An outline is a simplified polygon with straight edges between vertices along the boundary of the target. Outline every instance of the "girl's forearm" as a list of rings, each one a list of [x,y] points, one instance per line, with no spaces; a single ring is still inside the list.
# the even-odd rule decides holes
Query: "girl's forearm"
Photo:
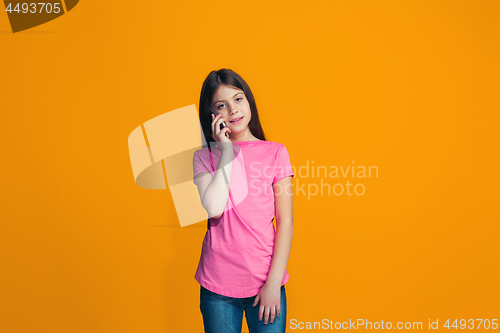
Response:
[[[223,213],[226,206],[229,195],[229,182],[231,177],[233,154],[232,148],[231,150],[223,150],[220,157],[215,173],[202,198],[202,204],[207,211],[210,217],[218,218]]]
[[[292,239],[293,237],[293,219],[288,221],[277,221],[277,226],[278,226],[275,238],[275,242],[272,261],[270,269],[266,283],[270,283],[280,287],[284,276],[285,272],[291,250]]]

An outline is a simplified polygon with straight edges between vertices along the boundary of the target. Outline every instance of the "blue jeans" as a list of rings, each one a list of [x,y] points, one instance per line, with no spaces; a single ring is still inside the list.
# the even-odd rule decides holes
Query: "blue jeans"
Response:
[[[254,307],[252,306],[256,296],[244,298],[234,298],[221,295],[208,290],[200,285],[200,308],[203,318],[204,328],[206,333],[241,333],[242,327],[243,312],[245,312],[246,319],[250,333],[280,333],[285,332],[286,328],[287,303],[286,300],[285,285],[281,286],[280,306],[281,310],[280,315],[275,315],[274,323],[271,323],[269,314],[267,326],[264,322],[264,317],[259,322],[259,314],[260,302]]]

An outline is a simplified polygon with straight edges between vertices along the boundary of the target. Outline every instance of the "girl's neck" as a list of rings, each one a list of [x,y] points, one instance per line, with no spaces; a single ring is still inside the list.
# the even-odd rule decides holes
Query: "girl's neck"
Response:
[[[247,130],[240,133],[235,133],[233,137],[233,135],[234,134],[230,133],[230,139],[233,143],[237,142],[254,141],[260,140],[254,136],[248,128],[247,129]],[[238,137],[234,137],[234,136],[236,136]]]

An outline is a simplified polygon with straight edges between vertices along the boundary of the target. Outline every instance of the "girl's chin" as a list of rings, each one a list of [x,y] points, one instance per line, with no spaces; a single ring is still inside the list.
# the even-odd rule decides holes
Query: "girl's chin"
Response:
[[[243,126],[239,126],[235,125],[237,126],[230,127],[231,132],[234,133],[238,133],[242,131],[243,131],[244,127]]]

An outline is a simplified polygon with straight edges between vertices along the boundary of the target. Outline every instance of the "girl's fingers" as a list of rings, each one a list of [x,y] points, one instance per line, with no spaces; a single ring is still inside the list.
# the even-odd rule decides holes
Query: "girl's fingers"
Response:
[[[218,133],[216,125],[218,120],[217,119],[220,115],[220,114],[216,116],[215,117],[212,113],[212,116],[213,120],[211,124],[212,133],[213,133],[215,137]],[[215,141],[215,138],[214,139]]]
[[[267,324],[268,324],[269,319],[270,309],[271,308],[267,307],[265,308],[264,317],[264,323]]]
[[[225,122],[225,119],[221,117],[220,118],[216,120],[216,124],[219,124],[219,127],[221,122]]]
[[[253,306],[257,305],[259,302],[259,295],[257,295],[254,301]]]
[[[211,114],[212,118],[211,127],[212,133],[215,134],[214,129],[214,120],[213,122],[214,118],[214,116],[215,115]]]
[[[217,141],[216,138],[221,133],[226,136],[225,132],[226,133],[231,133],[232,131],[228,128],[230,127],[226,126],[221,129],[221,123],[226,121],[225,120],[222,116],[222,114],[217,114],[219,115],[215,116],[211,113],[212,119],[211,127],[212,131],[212,136],[215,141]]]
[[[275,308],[274,305],[271,309],[270,313],[271,317],[270,318],[270,322],[273,323],[275,318]]]
[[[215,128],[217,132],[217,135],[220,131],[221,123],[226,121],[225,120],[225,119],[221,117],[219,119],[215,121]],[[228,126],[224,127],[227,128],[227,127]]]
[[[214,116],[212,113],[212,120],[213,118],[211,125],[212,125],[212,129],[213,131],[216,123],[217,125],[218,120],[217,118],[221,119],[219,118],[220,114],[218,115],[214,118]]]

